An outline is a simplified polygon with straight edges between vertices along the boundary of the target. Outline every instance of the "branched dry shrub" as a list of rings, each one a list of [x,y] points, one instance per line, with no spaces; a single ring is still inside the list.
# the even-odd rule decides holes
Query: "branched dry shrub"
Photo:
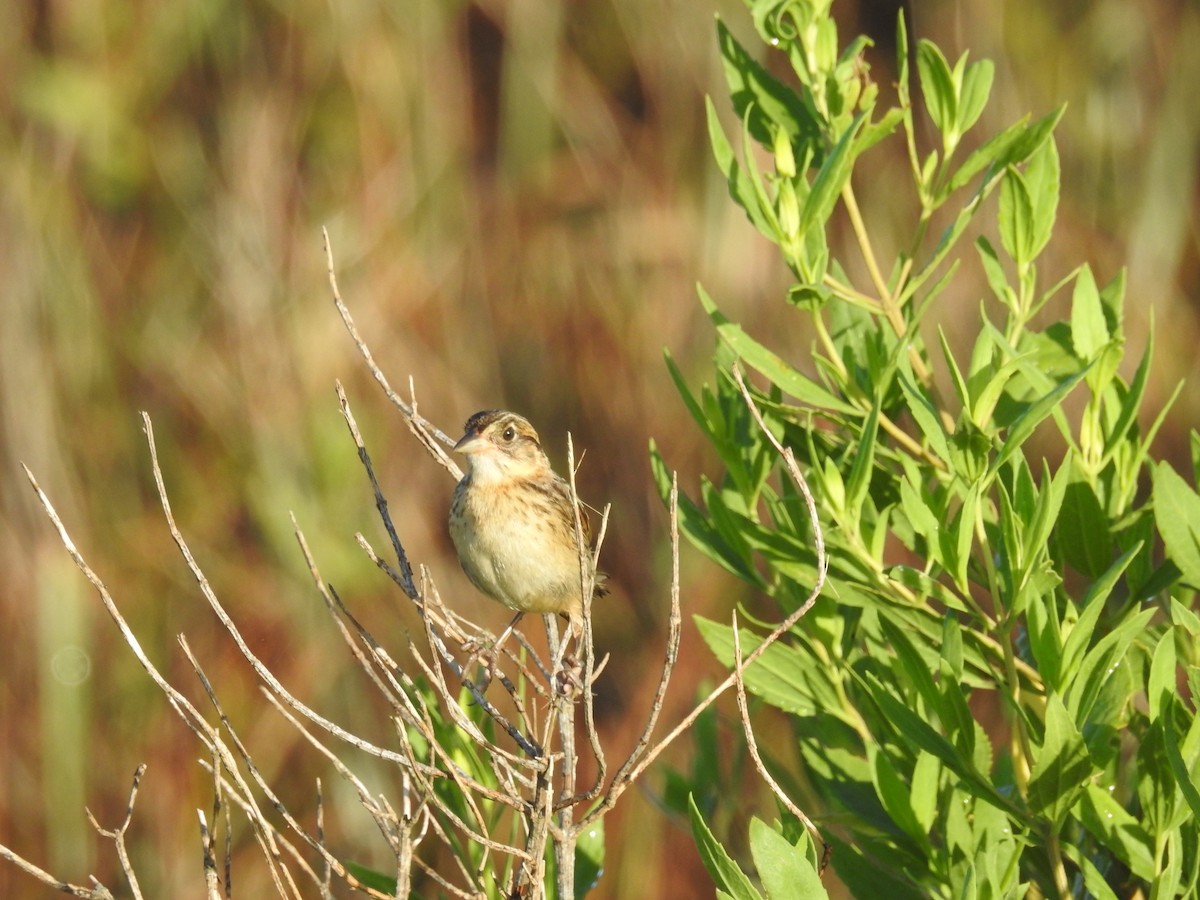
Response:
[[[179,643],[212,707],[203,712],[148,659],[108,588],[81,553],[31,471],[25,471],[68,553],[93,586],[129,648],[202,747],[214,794],[210,813],[197,810],[206,892],[211,899],[229,893],[233,874],[231,816],[240,815],[249,823],[279,897],[332,896],[335,883],[376,898],[408,897],[415,889],[459,897],[577,897],[587,892],[599,876],[604,852],[603,818],[658,756],[722,695],[734,688],[754,763],[787,809],[817,833],[762,766],[754,740],[741,673],[810,609],[823,584],[823,563],[809,598],[744,658],[739,645],[733,672],[665,735],[654,737],[678,656],[681,632],[676,491],[670,493],[672,565],[669,632],[659,682],[635,747],[612,773],[595,722],[592,688],[608,661],[594,659],[590,603],[586,605],[578,673],[563,673],[556,621],[547,615],[548,655],[544,658],[519,629],[497,648],[495,635],[445,605],[427,568],[410,564],[345,392],[337,385],[339,404],[392,547],[387,559],[360,533],[355,538],[369,560],[388,576],[419,613],[424,640],[408,640],[411,672],[395,662],[399,655],[367,631],[324,578],[294,517],[294,532],[316,590],[349,654],[388,709],[394,732],[386,745],[366,739],[317,712],[289,690],[254,652],[213,588],[176,523],[162,474],[150,416],[142,414],[154,479],[167,526],[200,592],[259,680],[264,698],[353,789],[395,860],[387,874],[350,861],[356,852],[333,847],[326,837],[324,796],[318,780],[315,827],[287,808],[280,785],[267,781],[183,634]],[[416,400],[400,398],[376,363],[341,297],[327,240],[330,284],[336,308],[374,378],[430,456],[456,480],[463,474],[445,451],[454,441],[417,411]],[[112,897],[111,890],[94,879],[91,888],[63,882],[2,846],[0,853],[42,883],[78,897]],[[138,769],[124,822],[114,830],[93,827],[112,840],[132,894],[142,896],[124,841],[144,765]],[[370,786],[371,778],[351,764],[352,750],[395,768],[400,793],[391,797]],[[810,494],[791,452],[763,428],[800,492]],[[579,784],[578,767],[584,754],[593,756],[596,774],[591,784]],[[578,526],[583,596],[591,596],[583,535]],[[745,403],[761,427],[762,419],[738,370],[733,371]],[[605,509],[593,553],[599,554],[608,520]],[[576,510],[573,449],[568,438],[572,494]],[[820,534],[810,499],[813,528]]]

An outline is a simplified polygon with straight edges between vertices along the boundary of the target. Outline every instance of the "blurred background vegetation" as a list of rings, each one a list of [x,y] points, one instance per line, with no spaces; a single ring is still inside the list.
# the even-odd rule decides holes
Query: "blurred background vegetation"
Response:
[[[288,512],[294,510],[328,579],[384,642],[399,647],[416,618],[352,543],[358,529],[381,545],[373,504],[335,404],[333,379],[345,382],[413,561],[429,564],[446,600],[500,627],[505,613],[487,606],[461,576],[443,526],[451,485],[424,455],[367,377],[329,301],[319,229],[329,227],[344,295],[381,364],[399,387],[411,373],[423,413],[451,433],[475,409],[506,405],[529,416],[561,468],[567,429],[587,452],[578,482],[586,500],[614,503],[604,562],[617,588],[597,613],[597,644],[614,655],[601,688],[602,731],[618,755],[634,743],[663,644],[667,598],[666,519],[648,477],[647,440],[655,438],[689,489],[711,465],[661,363],[665,346],[693,381],[711,380],[712,335],[693,295],[701,280],[726,312],[802,360],[810,339],[781,300],[786,273],[727,198],[708,151],[702,102],[708,92],[727,110],[713,33],[714,11],[747,37],[750,22],[734,0],[548,0],[280,2],[265,0],[13,0],[0,8],[0,842],[69,880],[116,883],[113,855],[85,823],[85,804],[110,828],[121,820],[134,767],[149,763],[131,833],[148,896],[181,896],[201,878],[194,809],[212,806],[191,738],[137,665],[35,506],[18,461],[31,466],[160,667],[198,696],[174,637],[186,633],[267,775],[294,808],[312,810],[313,778],[323,777],[337,850],[369,864],[379,843],[364,815],[279,717],[263,714],[250,672],[224,639],[174,551],[155,500],[137,410],[151,413],[177,518],[225,604],[284,683],[319,710],[379,740],[390,728],[330,631],[291,535]],[[1128,261],[1133,340],[1140,343],[1154,314],[1159,348],[1151,399],[1191,376],[1159,451],[1182,462],[1188,427],[1200,420],[1196,345],[1199,284],[1200,8],[1191,0],[916,1],[907,8],[911,33],[998,63],[994,100],[977,132],[986,135],[1022,114],[1070,104],[1059,134],[1064,186],[1053,256],[1064,272],[1087,259],[1103,283]],[[653,789],[628,798],[608,821],[609,857],[597,896],[698,896],[710,890],[684,821],[658,813]],[[878,242],[906,232],[911,204],[887,185],[905,183],[899,146],[874,150],[877,177],[855,187]],[[892,90],[895,3],[838,0],[842,40],[862,31],[878,41],[869,58],[882,91]],[[750,597],[708,564],[684,554],[684,612],[717,615]],[[690,626],[667,719],[676,718],[714,667]],[[725,825],[773,808],[752,776],[726,794]],[[40,895],[13,867],[0,864],[0,897]],[[971,315],[983,291],[947,297],[942,321],[953,332],[956,306]],[[267,896],[260,866],[234,870],[244,896]],[[677,747],[671,765],[689,767],[689,746]]]

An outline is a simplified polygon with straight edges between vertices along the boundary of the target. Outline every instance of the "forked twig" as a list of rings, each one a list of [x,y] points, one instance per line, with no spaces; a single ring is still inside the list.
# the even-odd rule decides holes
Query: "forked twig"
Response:
[[[392,388],[386,376],[377,365],[369,348],[361,336],[348,309],[342,300],[337,282],[331,244],[327,229],[321,228],[326,256],[329,283],[334,301],[343,323],[375,379],[380,385],[388,398],[401,413],[410,430],[442,466],[448,470],[456,481],[461,479],[463,472],[438,444],[452,447],[456,442],[433,424],[417,413],[414,403],[406,403]]]
[[[783,458],[786,470],[805,498],[813,531],[817,560],[817,579],[805,602],[778,624],[744,659],[743,667],[748,667],[766,652],[779,638],[792,629],[811,608],[823,589],[827,575],[828,561],[815,501],[790,448],[784,448],[767,426],[744,380],[739,366],[734,364],[732,374],[752,415],[767,439]],[[580,821],[581,828],[590,825],[610,809],[624,792],[672,742],[691,727],[703,712],[735,684],[738,677],[735,671],[709,693],[665,736],[635,763],[631,759],[614,777],[613,782],[601,803]]]
[[[736,677],[736,696],[744,734],[747,741],[747,747],[757,771],[779,800],[809,831],[815,842],[819,842],[822,847],[822,851],[818,866],[818,874],[823,873],[828,863],[833,845],[826,841],[810,818],[791,800],[766,767],[761,757],[754,734],[749,712],[744,676],[744,664],[741,653],[740,634],[735,610],[732,617],[734,653],[734,673]]]
[[[86,815],[95,830],[104,837],[111,839],[114,843],[122,870],[126,877],[133,895],[137,900],[141,900],[142,894],[136,875],[128,855],[125,839],[126,832],[131,822],[135,803],[141,780],[147,768],[146,764],[142,762],[135,771],[129,795],[125,817],[117,828],[110,830],[102,828],[89,809],[85,808]]]

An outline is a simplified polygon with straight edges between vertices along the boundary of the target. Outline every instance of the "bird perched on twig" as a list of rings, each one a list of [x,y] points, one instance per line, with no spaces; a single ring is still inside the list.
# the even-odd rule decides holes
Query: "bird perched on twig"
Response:
[[[532,425],[520,415],[502,410],[485,410],[470,416],[454,449],[466,456],[468,471],[455,488],[449,518],[449,530],[463,570],[478,589],[517,613],[509,629],[526,613],[556,613],[569,619],[574,636],[582,634],[583,599],[580,558],[570,486],[552,468]],[[605,594],[605,576],[592,568],[590,528],[586,512],[580,510],[586,562],[596,597]]]

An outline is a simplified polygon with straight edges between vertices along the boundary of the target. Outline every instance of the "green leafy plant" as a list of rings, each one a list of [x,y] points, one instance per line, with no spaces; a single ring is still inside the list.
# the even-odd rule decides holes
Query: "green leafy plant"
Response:
[[[1063,110],[1018,122],[985,141],[965,140],[986,106],[994,76],[990,61],[949,60],[933,43],[919,41],[912,56],[902,16],[899,22],[897,104],[883,109],[859,37],[840,50],[828,0],[747,0],[759,38],[785,55],[799,86],[784,85],[719,23],[718,39],[740,135],[729,136],[709,103],[712,149],[734,200],[778,251],[796,281],[786,298],[815,337],[809,372],[750,335],[700,289],[701,301],[719,336],[717,384],[694,393],[667,360],[686,405],[723,462],[724,476],[679,503],[683,532],[712,560],[794,612],[818,578],[816,542],[802,498],[792,480],[772,478],[780,460],[730,375],[736,360],[762,377],[753,397],[771,434],[794,451],[815,495],[830,563],[823,596],[790,634],[745,671],[745,686],[759,701],[788,713],[812,808],[839,877],[857,897],[1193,896],[1200,880],[1200,796],[1195,779],[1200,740],[1195,707],[1200,617],[1191,609],[1200,580],[1200,499],[1191,483],[1149,451],[1171,403],[1149,416],[1143,408],[1153,340],[1125,378],[1124,274],[1101,287],[1087,264],[1050,283],[1040,257],[1053,235],[1059,191],[1059,160],[1052,134]],[[855,174],[870,169],[870,150],[885,140],[904,142],[915,213],[908,242],[890,260],[882,257],[856,201]],[[980,302],[974,346],[959,352],[930,315],[973,266],[992,295]],[[716,841],[694,803],[691,820],[702,854],[722,892],[745,898],[759,891]],[[763,865],[779,834],[757,822],[749,846],[768,896],[812,896],[810,880],[779,883]],[[728,665],[735,661],[733,625],[700,619],[697,624],[711,650]],[[839,210],[848,220],[862,266],[838,260],[827,228]],[[1037,313],[1069,296],[1069,317],[1041,328]],[[789,864],[815,865],[813,850],[788,836]],[[670,489],[669,468],[656,452],[652,463],[664,498]],[[997,245],[982,234],[984,210],[996,209]],[[924,148],[921,108],[933,125],[933,148]],[[739,645],[752,649],[762,636],[742,627]],[[773,171],[759,170],[760,147],[773,159]]]

